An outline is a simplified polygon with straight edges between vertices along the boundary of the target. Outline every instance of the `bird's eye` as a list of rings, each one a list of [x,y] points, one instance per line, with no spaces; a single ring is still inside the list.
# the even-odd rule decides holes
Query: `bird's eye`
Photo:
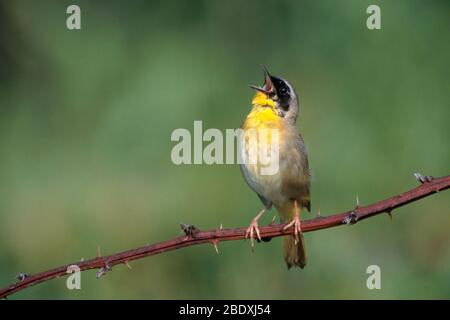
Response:
[[[281,87],[279,91],[280,95],[286,95],[287,91],[287,88],[285,87]]]

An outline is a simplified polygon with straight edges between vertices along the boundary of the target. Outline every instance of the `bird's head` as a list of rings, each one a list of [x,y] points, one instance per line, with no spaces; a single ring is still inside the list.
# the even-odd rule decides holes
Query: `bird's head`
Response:
[[[252,85],[251,88],[252,88],[258,91],[252,101],[253,106],[266,107],[270,107],[281,117],[291,121],[295,122],[298,114],[298,100],[297,95],[293,87],[289,83],[288,81],[282,78],[270,75],[270,74],[266,68],[264,68],[264,85],[261,87]]]

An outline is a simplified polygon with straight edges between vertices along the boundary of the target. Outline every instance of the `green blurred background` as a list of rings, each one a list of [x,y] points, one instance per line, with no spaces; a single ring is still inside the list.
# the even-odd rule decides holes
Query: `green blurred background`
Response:
[[[33,273],[95,255],[98,246],[104,255],[181,235],[178,222],[191,223],[202,229],[246,226],[262,204],[244,182],[236,165],[173,165],[170,159],[172,131],[177,128],[193,128],[193,120],[202,120],[204,128],[239,128],[250,107],[252,92],[247,85],[262,83],[261,65],[267,65],[273,74],[287,78],[299,91],[302,109],[299,125],[307,143],[313,172],[312,207],[326,215],[353,208],[357,193],[363,205],[415,187],[414,171],[439,177],[450,173],[449,45],[450,7],[448,1],[128,1],[0,1],[0,287],[13,282],[18,272]],[[247,241],[221,243],[219,256],[212,246],[204,245],[166,253],[132,263],[132,271],[121,265],[98,281],[93,270],[82,274],[82,291],[68,291],[64,279],[50,281],[13,295],[11,299],[49,298],[66,299],[92,298],[183,299],[311,299],[450,298],[450,193],[444,192],[395,211],[393,222],[384,214],[351,227],[342,227],[306,234],[310,262],[305,270],[287,270],[281,255],[281,239],[258,245],[253,255]],[[82,31],[66,30],[66,7],[74,2],[82,8]],[[382,290],[366,289],[366,268],[375,263],[382,270]],[[382,29],[373,32],[366,28],[368,4],[380,4]],[[275,210],[262,219],[268,224]]]

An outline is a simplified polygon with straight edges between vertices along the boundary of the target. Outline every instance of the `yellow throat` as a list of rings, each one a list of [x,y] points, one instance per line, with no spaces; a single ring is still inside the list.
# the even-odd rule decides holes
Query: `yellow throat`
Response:
[[[280,128],[282,121],[278,115],[276,109],[275,102],[264,94],[260,92],[257,92],[252,101],[253,107],[251,111],[248,115],[243,125],[243,129],[254,128]]]

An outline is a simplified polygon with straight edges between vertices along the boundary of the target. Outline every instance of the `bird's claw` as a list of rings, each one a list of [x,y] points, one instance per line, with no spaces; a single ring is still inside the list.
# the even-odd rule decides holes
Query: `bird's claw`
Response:
[[[285,230],[293,226],[294,230],[294,235],[296,245],[297,244],[299,240],[299,235],[302,235],[303,233],[301,227],[301,221],[299,216],[295,216],[293,220],[282,229]]]
[[[260,234],[258,225],[257,220],[253,219],[251,223],[247,229],[246,232],[245,238],[250,238],[252,251],[253,249],[254,251],[254,239],[255,233],[257,238],[260,242],[262,240]]]

